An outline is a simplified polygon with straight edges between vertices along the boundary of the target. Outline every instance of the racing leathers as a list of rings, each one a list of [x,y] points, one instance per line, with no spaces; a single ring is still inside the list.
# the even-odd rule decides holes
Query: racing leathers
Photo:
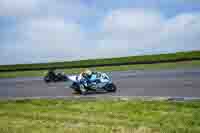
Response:
[[[86,87],[91,89],[95,89],[96,88],[96,84],[100,82],[100,80],[96,77],[98,76],[98,72],[92,72],[91,75],[87,75],[87,76],[82,75],[81,83],[82,82],[85,88]]]

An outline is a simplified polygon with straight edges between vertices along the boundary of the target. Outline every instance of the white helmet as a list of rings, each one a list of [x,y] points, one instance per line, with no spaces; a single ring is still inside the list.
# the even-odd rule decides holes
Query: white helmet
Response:
[[[92,71],[88,69],[87,69],[83,72],[83,76],[87,76],[88,77],[92,75]]]

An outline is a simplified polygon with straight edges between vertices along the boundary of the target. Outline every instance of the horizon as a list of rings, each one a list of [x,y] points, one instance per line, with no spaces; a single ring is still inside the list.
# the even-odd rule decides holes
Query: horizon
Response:
[[[138,55],[130,56],[132,55],[128,56],[113,57],[103,58],[91,58],[79,60],[72,60],[64,61],[60,61],[54,62],[56,61],[48,62],[39,62],[35,63],[23,64],[9,64],[1,65],[0,63],[0,66],[10,66],[14,65],[12,66],[17,65],[28,65],[43,64],[60,63],[64,63],[77,62],[82,61],[95,60],[108,59],[119,58],[134,57],[151,56],[161,55],[165,54],[163,55],[172,54],[181,53],[196,52],[200,52],[200,50],[194,50],[190,51],[185,51],[175,52],[167,53],[153,54],[148,54]]]
[[[62,0],[58,1],[54,0],[50,1],[44,0],[32,0],[28,1],[24,0],[0,0],[0,7],[0,65],[45,63],[54,62],[61,62],[94,59],[118,57],[172,53],[186,51],[195,51],[200,50],[200,1],[193,1],[177,0],[171,1],[161,0],[157,1],[151,0],[147,2],[144,0],[137,0],[133,1],[129,0],[122,0],[116,1],[112,0],[108,1],[104,0],[99,1],[83,0]]]

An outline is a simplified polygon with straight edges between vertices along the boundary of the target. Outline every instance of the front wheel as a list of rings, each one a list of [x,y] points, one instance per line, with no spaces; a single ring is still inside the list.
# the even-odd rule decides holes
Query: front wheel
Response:
[[[116,92],[117,88],[115,84],[113,83],[109,84],[107,87],[106,85],[106,90],[109,92]]]

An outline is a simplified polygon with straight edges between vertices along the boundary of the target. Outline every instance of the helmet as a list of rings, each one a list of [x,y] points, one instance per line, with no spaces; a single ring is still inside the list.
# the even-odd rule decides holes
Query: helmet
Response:
[[[82,76],[83,74],[83,77],[89,77],[93,74],[92,73],[89,69],[87,69],[83,72]]]

